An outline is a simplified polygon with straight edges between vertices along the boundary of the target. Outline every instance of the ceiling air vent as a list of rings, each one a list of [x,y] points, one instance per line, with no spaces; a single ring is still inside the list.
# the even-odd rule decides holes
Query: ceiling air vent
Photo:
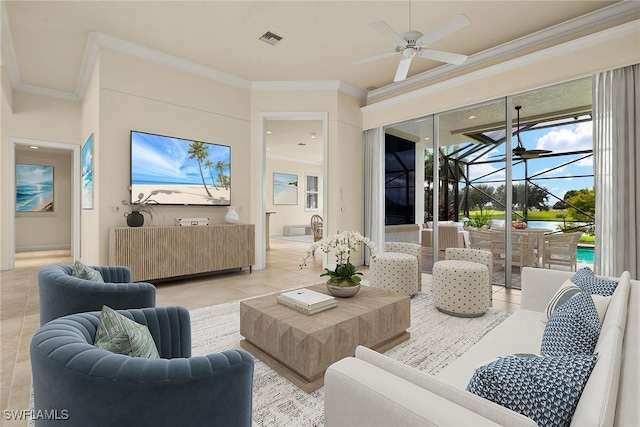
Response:
[[[262,35],[259,39],[271,45],[275,45],[276,44],[283,39],[282,38],[282,37],[272,32],[268,31]]]

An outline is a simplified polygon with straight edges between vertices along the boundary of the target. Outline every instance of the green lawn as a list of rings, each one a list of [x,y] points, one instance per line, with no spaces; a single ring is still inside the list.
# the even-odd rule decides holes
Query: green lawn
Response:
[[[555,221],[562,222],[562,216],[567,215],[565,210],[551,210],[547,211],[532,211],[528,212],[528,220],[535,221],[535,220],[542,221]],[[483,216],[487,217],[487,219],[504,219],[505,215],[505,211],[491,210],[483,210]],[[581,236],[580,243],[593,244],[595,243],[595,236],[591,236],[586,234]],[[479,210],[471,211],[470,212],[469,218],[475,218],[481,215]],[[522,211],[513,211],[518,213],[522,216]],[[569,217],[564,219],[569,223]]]

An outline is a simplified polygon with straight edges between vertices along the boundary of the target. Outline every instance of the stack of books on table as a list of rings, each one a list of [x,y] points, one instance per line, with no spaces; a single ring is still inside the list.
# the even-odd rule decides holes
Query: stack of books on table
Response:
[[[305,288],[281,293],[277,298],[278,303],[307,315],[314,314],[337,306],[337,302],[333,296],[328,295]]]

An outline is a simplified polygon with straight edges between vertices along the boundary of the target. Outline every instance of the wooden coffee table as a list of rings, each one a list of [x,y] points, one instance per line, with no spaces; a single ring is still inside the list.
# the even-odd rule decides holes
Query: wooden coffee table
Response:
[[[410,324],[410,298],[406,296],[361,285],[360,293],[350,298],[337,298],[338,306],[312,315],[306,315],[277,303],[275,294],[240,302],[240,334],[246,338],[240,342],[241,346],[306,392],[310,393],[323,385],[324,373],[331,364],[345,357],[353,356],[357,346],[362,345],[381,352],[385,351],[408,339],[410,335],[406,331]],[[307,287],[313,290],[327,294],[326,285],[320,284]]]

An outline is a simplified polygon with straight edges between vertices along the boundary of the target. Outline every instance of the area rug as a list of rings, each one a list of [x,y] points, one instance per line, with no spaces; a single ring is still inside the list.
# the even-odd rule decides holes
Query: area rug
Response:
[[[389,350],[385,354],[392,358],[426,373],[435,374],[453,361],[478,341],[488,332],[509,316],[507,312],[491,309],[483,316],[476,318],[459,318],[440,313],[435,307],[432,296],[421,293],[411,299],[411,339]],[[254,377],[253,404],[253,426],[289,426],[293,427],[314,426],[324,426],[324,390],[321,388],[310,394],[304,392],[256,358]],[[237,301],[191,311],[193,355],[201,355],[240,347],[239,320],[239,303]]]

